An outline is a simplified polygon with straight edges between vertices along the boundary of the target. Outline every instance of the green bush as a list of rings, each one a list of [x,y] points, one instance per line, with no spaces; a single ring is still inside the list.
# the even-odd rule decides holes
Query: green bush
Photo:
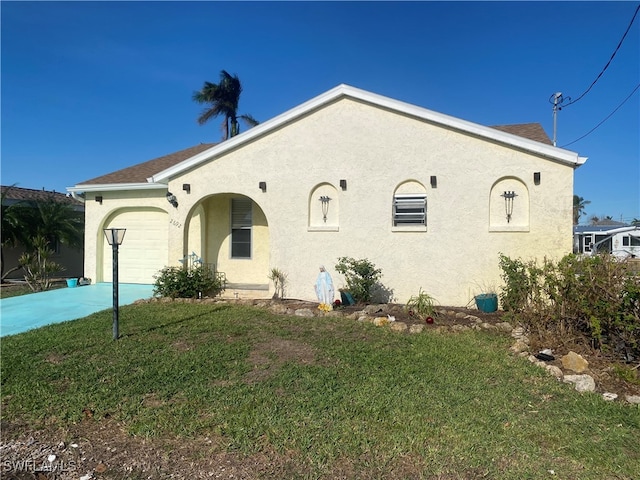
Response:
[[[640,354],[640,277],[629,269],[627,263],[609,255],[579,256],[569,254],[556,263],[545,259],[541,267],[535,261],[525,262],[500,255],[500,263],[504,285],[500,297],[504,309],[517,315],[519,321],[539,336],[550,334],[565,338],[571,336],[577,338],[583,337],[594,348],[604,351],[615,352],[627,357]]]
[[[377,284],[382,275],[381,270],[376,268],[374,264],[367,259],[354,259],[350,257],[339,257],[335,269],[345,276],[346,288],[351,294],[357,303],[366,303],[371,300],[372,290]]]
[[[224,282],[223,278],[205,266],[200,265],[192,268],[178,267],[165,267],[158,274],[154,275],[155,280],[154,287],[154,296],[158,296],[174,298],[198,298],[206,295],[213,296],[217,295],[224,290]]]

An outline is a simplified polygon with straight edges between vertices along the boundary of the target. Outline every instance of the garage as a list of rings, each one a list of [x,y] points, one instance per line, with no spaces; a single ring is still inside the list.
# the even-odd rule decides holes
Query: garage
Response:
[[[118,263],[119,269],[119,283],[150,284],[154,283],[154,275],[168,264],[168,214],[161,209],[128,209],[116,212],[107,223],[104,228],[125,228],[126,231],[123,242],[119,249]],[[103,236],[103,278],[105,282],[112,282],[112,248]]]

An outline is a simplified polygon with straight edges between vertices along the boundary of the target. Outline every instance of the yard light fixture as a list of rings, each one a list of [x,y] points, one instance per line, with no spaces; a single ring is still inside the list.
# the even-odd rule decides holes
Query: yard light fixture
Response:
[[[122,244],[126,230],[121,228],[107,228],[103,230],[107,240],[108,244],[112,246],[113,270],[112,278],[113,292],[113,339],[117,340],[119,336],[119,324],[118,279],[118,247]]]

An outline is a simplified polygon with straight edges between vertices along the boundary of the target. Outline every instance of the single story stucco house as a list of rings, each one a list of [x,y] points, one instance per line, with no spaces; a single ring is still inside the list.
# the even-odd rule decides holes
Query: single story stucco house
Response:
[[[226,294],[270,298],[274,290],[267,277],[273,267],[288,275],[287,297],[315,300],[313,285],[321,264],[332,274],[336,291],[345,281],[334,269],[338,257],[367,258],[383,271],[382,283],[389,299],[403,303],[422,289],[443,305],[466,306],[474,295],[500,283],[499,253],[519,258],[558,258],[572,251],[573,171],[587,160],[574,152],[554,147],[539,123],[487,127],[345,85],[340,85],[272,119],[219,144],[202,144],[83,182],[67,189],[86,204],[85,275],[99,282],[111,282],[111,251],[103,233],[103,228],[127,228],[125,239],[119,251],[120,282],[153,283],[153,275],[166,265],[177,265],[192,252],[224,274],[229,282]]]

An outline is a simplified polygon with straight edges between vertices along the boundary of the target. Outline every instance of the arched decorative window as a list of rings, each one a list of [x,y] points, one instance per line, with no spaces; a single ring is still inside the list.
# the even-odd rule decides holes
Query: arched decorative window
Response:
[[[503,177],[494,183],[490,193],[490,212],[489,227],[490,231],[529,231],[530,214],[529,195],[529,191],[523,181],[515,177]]]
[[[427,221],[427,206],[426,189],[419,181],[410,180],[402,183],[397,187],[394,193],[392,207],[392,229],[395,231],[426,231]]]
[[[323,183],[316,186],[310,195],[308,208],[309,216],[309,231],[338,231],[339,227],[339,198],[337,189],[332,185],[328,183]]]

